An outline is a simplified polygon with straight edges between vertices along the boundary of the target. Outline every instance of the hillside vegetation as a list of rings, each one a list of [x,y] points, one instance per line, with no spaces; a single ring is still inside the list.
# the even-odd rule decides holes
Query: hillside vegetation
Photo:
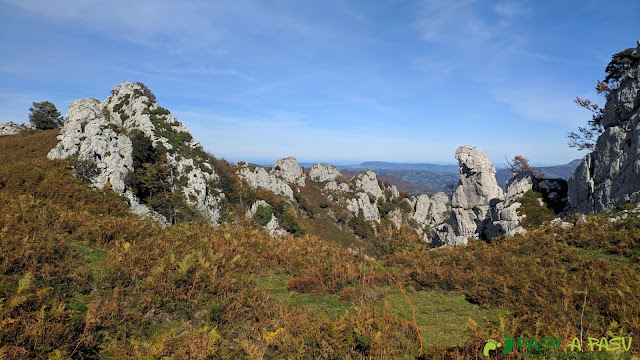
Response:
[[[387,275],[359,256],[350,255],[343,245],[313,233],[322,231],[321,218],[303,219],[305,233],[273,240],[260,225],[229,213],[230,224],[214,228],[197,220],[163,228],[129,214],[126,200],[110,190],[94,190],[73,176],[69,161],[47,161],[46,154],[56,143],[57,131],[30,131],[0,139],[0,359],[217,359],[221,358],[274,359],[413,359],[420,353],[420,342],[406,301]],[[640,219],[633,215],[612,224],[607,216],[589,217],[588,222],[565,231],[546,224],[524,236],[470,244],[466,247],[429,250],[401,231],[388,235],[394,243],[391,254],[379,259],[402,284],[416,308],[417,321],[424,341],[423,359],[459,359],[480,358],[487,339],[501,339],[504,333],[522,337],[561,337],[566,340],[580,335],[581,323],[586,336],[601,337],[626,336],[640,331],[640,274],[638,265]],[[319,207],[310,188],[306,194],[311,208]],[[630,353],[640,355],[640,347],[633,343]],[[500,357],[518,359],[518,351]],[[229,209],[240,200],[229,199]]]

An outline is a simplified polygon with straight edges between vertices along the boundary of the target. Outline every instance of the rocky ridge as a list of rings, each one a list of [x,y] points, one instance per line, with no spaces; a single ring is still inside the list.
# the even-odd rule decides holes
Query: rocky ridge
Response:
[[[636,57],[620,80],[618,87],[610,91],[606,98],[605,110],[603,121],[604,132],[598,137],[594,151],[584,156],[581,162],[569,180],[568,185],[571,211],[587,213],[607,211],[623,204],[640,201],[640,62],[638,58],[640,54],[640,40],[638,46],[630,52]]]
[[[187,203],[195,207],[211,224],[217,224],[220,215],[219,202],[224,195],[215,186],[218,177],[200,143],[192,137],[187,128],[165,109],[161,108],[147,88],[130,82],[124,82],[115,87],[110,95],[102,102],[93,98],[72,101],[62,129],[58,137],[60,143],[47,155],[51,159],[62,159],[73,157],[96,164],[98,174],[90,180],[97,189],[107,186],[129,198],[134,212],[144,214],[154,214],[142,204],[125,182],[126,176],[134,171],[132,134],[140,134],[150,140],[154,148],[166,156],[166,161],[173,171],[171,178],[171,187],[181,195]]]

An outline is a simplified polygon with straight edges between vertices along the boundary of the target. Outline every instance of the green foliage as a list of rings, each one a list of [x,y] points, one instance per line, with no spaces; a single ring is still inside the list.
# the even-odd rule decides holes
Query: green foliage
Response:
[[[48,101],[44,101],[42,102],[32,102],[33,106],[29,108],[29,115],[28,115],[30,123],[37,129],[42,130],[46,130],[59,128],[63,124],[63,119],[60,113],[56,108],[54,104]]]
[[[629,48],[613,55],[612,59],[605,69],[607,75],[603,82],[608,85],[613,86],[617,86],[629,69],[636,67],[640,61],[640,53],[637,52],[635,48]]]
[[[313,219],[315,216],[312,206],[307,198],[308,197],[303,196],[301,192],[297,191],[294,191],[294,197],[296,201],[297,201],[299,206],[307,217]]]
[[[383,200],[382,198],[378,198],[377,201],[377,207],[381,218],[385,217],[391,211],[396,208],[396,205],[392,202],[388,202]]]
[[[301,226],[295,214],[291,209],[288,208],[281,211],[277,216],[278,217],[280,226],[286,231],[291,234],[295,236],[300,236],[304,234],[304,231]]]
[[[142,94],[148,98],[151,103],[155,102],[156,101],[156,97],[146,85],[141,82],[137,82],[136,84],[141,87]]]
[[[157,162],[159,158],[159,154],[153,146],[151,139],[146,136],[141,132],[135,130],[131,135],[131,139],[133,148],[132,155],[132,165],[134,169],[138,169],[142,168],[142,165],[146,163],[153,163]]]
[[[270,206],[268,206],[258,205],[257,210],[256,208],[255,218],[258,222],[260,225],[265,226],[271,221],[272,217],[272,210]]]
[[[198,211],[186,202],[180,191],[172,185],[172,166],[167,161],[166,154],[163,154],[153,147],[152,141],[141,132],[135,131],[131,137],[133,148],[132,156],[134,171],[127,174],[125,183],[142,202],[164,216],[171,223],[185,222],[203,219]]]
[[[546,206],[546,204],[540,205],[538,199],[542,199],[543,195],[530,189],[520,198],[516,200],[522,204],[518,210],[519,215],[526,215],[520,225],[527,230],[531,230],[535,229],[544,223],[552,220],[557,217],[553,211],[553,210]]]
[[[73,170],[74,176],[79,179],[88,182],[95,178],[99,173],[99,171],[95,162],[91,160],[79,157],[76,155],[71,158],[70,160]]]
[[[130,94],[125,94],[124,98],[117,104],[113,107],[113,111],[117,113],[121,112],[122,108],[130,103]]]
[[[348,226],[353,230],[356,235],[364,239],[370,239],[374,238],[374,233],[373,229],[371,225],[364,217],[362,209],[359,209],[359,212],[357,216],[353,216],[348,222]]]

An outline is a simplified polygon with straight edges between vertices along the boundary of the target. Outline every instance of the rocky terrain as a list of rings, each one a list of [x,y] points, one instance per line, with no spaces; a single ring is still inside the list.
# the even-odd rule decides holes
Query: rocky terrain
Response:
[[[640,201],[640,60],[640,41],[638,47],[630,53],[632,57],[635,53],[636,59],[621,76],[618,87],[613,89],[608,93],[602,123],[604,131],[597,139],[594,151],[584,157],[569,181],[569,201],[573,210],[580,212],[600,212],[612,209],[623,204]]]
[[[155,101],[155,96],[143,84],[125,83],[119,84],[103,102],[93,98],[72,101],[58,138],[60,142],[47,154],[50,159],[73,158],[76,176],[86,177],[96,189],[108,188],[127,197],[132,212],[150,217],[165,224],[194,218],[190,212],[177,215],[183,207],[191,209],[213,225],[218,225],[223,210],[226,221],[246,217],[258,221],[274,236],[303,233],[301,222],[324,221],[364,242],[376,237],[388,226],[396,229],[407,228],[433,246],[466,244],[471,237],[488,240],[501,235],[511,236],[526,232],[520,224],[526,216],[522,211],[520,198],[531,192],[537,194],[541,206],[551,209],[556,214],[603,211],[640,199],[640,140],[638,135],[640,123],[640,71],[637,63],[623,75],[619,86],[609,93],[605,107],[604,132],[599,138],[594,151],[583,158],[568,184],[563,179],[539,179],[525,172],[509,179],[503,187],[499,186],[495,168],[489,161],[485,152],[470,145],[463,145],[456,150],[455,157],[459,165],[451,198],[444,192],[411,196],[388,182],[382,182],[370,167],[354,174],[355,166],[350,167],[345,176],[335,166],[318,163],[306,173],[294,157],[280,158],[270,169],[238,162],[228,167],[223,185],[217,172],[224,169],[217,160],[205,152],[186,127]],[[452,177],[450,166],[425,164],[395,164],[372,162],[363,164],[384,171],[429,171]],[[9,135],[22,131],[26,127],[7,122],[0,129],[0,134]],[[563,173],[565,166],[555,170]]]
[[[215,184],[218,178],[199,142],[193,138],[187,128],[154,100],[155,96],[145,87],[138,84],[128,82],[117,85],[103,102],[93,98],[72,101],[59,137],[60,143],[47,155],[51,159],[63,159],[71,157],[94,164],[97,170],[90,180],[94,187],[101,188],[108,186],[127,197],[134,213],[144,214],[156,218],[169,217],[166,210],[162,215],[140,202],[139,196],[126,183],[128,174],[135,174],[135,167],[143,164],[134,164],[134,143],[141,143],[146,137],[154,149],[149,150],[160,156],[169,165],[172,173],[160,181],[167,182],[170,192],[175,194],[188,204],[194,206],[211,224],[217,224],[219,216],[219,204],[222,194],[216,189]]]

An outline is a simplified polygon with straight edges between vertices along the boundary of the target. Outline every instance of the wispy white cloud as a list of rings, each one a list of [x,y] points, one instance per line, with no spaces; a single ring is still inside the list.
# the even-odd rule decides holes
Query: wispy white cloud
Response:
[[[502,1],[493,6],[493,12],[482,12],[480,4],[474,0],[453,0],[449,1],[425,0],[420,3],[416,25],[420,32],[421,38],[425,41],[444,44],[449,47],[471,51],[484,46],[488,42],[497,38],[504,40],[508,33],[504,30],[515,21],[517,17],[529,11],[525,1]]]
[[[548,124],[563,125],[568,128],[572,128],[578,124],[584,123],[584,114],[574,103],[575,95],[571,95],[565,90],[556,89],[556,84],[549,84],[545,85],[532,85],[528,86],[497,88],[494,90],[496,99],[501,102],[509,106],[509,108],[513,113],[531,121]]]

